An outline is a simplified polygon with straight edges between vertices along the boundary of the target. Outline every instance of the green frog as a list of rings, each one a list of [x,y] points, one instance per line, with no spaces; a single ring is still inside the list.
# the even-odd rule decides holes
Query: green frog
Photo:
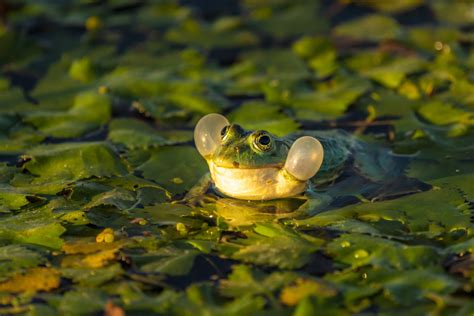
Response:
[[[194,138],[197,149],[207,162],[210,170],[210,177],[217,191],[228,197],[246,200],[269,200],[287,198],[300,195],[310,187],[330,182],[338,178],[346,165],[352,162],[361,173],[378,177],[385,177],[388,173],[381,172],[383,161],[389,161],[386,150],[382,156],[379,150],[374,150],[371,146],[360,141],[347,132],[340,130],[298,132],[280,138],[264,130],[249,131],[236,124],[232,124],[223,116],[219,114],[207,114],[197,124],[194,131]]]

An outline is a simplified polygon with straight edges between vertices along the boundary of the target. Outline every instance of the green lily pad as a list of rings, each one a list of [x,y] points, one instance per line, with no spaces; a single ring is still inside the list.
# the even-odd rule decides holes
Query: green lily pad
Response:
[[[43,252],[34,250],[22,245],[9,245],[0,247],[0,260],[2,264],[0,268],[0,279],[12,272],[17,271],[23,269],[34,267],[45,262],[46,260]]]
[[[21,243],[39,245],[55,249],[59,248],[62,244],[62,239],[59,237],[65,232],[65,228],[54,219],[50,211],[40,209],[27,212],[23,212],[17,215],[11,216],[2,220],[0,224],[0,241],[12,243]]]
[[[444,104],[440,102],[433,102],[425,105],[418,109],[418,113],[425,119],[431,123],[438,125],[444,125],[463,122],[470,124],[474,123],[474,113],[468,112],[449,104]]]
[[[399,13],[405,11],[411,10],[423,4],[423,0],[409,0],[389,1],[367,0],[361,0],[357,1],[353,1],[360,5],[368,6],[382,12],[393,13]]]
[[[370,83],[363,79],[354,77],[354,78],[349,77],[334,81],[320,87],[317,91],[312,91],[297,93],[290,95],[288,102],[288,106],[294,108],[296,112],[296,116],[301,119],[307,119],[312,117],[311,113],[327,114],[325,115],[335,116],[343,114],[359,97],[368,91],[371,87]]]
[[[108,177],[118,175],[124,175],[128,172],[126,166],[111,146],[106,143],[98,142],[92,142],[88,143],[67,143],[56,145],[45,145],[37,147],[25,154],[24,157],[28,160],[22,167],[38,177],[33,180],[33,183],[44,183],[58,181],[71,181],[94,177]]]
[[[141,270],[145,272],[160,273],[176,276],[188,274],[193,267],[194,261],[199,252],[195,250],[187,249],[164,248],[154,252],[149,252],[146,257],[136,258],[139,262],[143,260],[147,263],[141,264]]]
[[[224,296],[231,297],[239,297],[246,294],[261,295],[266,296],[279,289],[290,282],[295,280],[297,276],[290,272],[278,272],[267,275],[261,271],[246,265],[234,265],[233,270],[228,279],[220,281],[220,291]]]
[[[165,138],[150,126],[142,121],[129,119],[116,119],[111,122],[109,126],[109,133],[108,138],[115,143],[119,143],[131,148],[138,147],[147,147],[164,145],[168,143],[167,139]]]
[[[137,170],[142,172],[144,177],[147,179],[155,181],[174,194],[182,193],[190,189],[208,170],[206,163],[195,148],[187,146],[174,146],[172,147],[163,147],[152,152],[150,158],[138,167]]]
[[[280,111],[278,107],[269,105],[265,103],[253,102],[248,102],[243,104],[236,110],[230,113],[228,117],[231,122],[240,124],[247,129],[254,130],[262,129],[279,136],[284,136],[298,129],[298,123]]]
[[[94,92],[85,92],[78,95],[74,100],[74,104],[69,110],[64,112],[42,111],[36,111],[25,115],[25,121],[32,124],[42,132],[47,135],[59,138],[70,138],[80,136],[87,132],[97,129],[108,121],[111,115],[111,103],[108,97]]]
[[[335,35],[340,36],[349,37],[357,40],[378,41],[382,40],[393,39],[397,37],[400,31],[400,27],[396,20],[384,15],[374,14],[372,15],[368,15],[342,23],[335,27],[333,31]]]
[[[232,258],[248,263],[253,263],[259,265],[263,265],[276,266],[282,269],[292,269],[301,267],[308,263],[310,259],[310,254],[318,250],[322,241],[316,238],[299,234],[287,228],[281,226],[269,224],[257,224],[255,228],[255,233],[247,237],[250,238],[240,241],[242,247],[232,254]]]

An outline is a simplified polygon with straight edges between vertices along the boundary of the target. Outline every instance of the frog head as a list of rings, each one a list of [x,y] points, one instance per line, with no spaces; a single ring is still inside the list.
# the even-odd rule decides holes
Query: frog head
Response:
[[[307,181],[317,173],[323,161],[323,148],[320,142],[313,137],[303,136],[292,142],[290,138],[284,137],[278,137],[264,130],[248,131],[236,124],[230,124],[226,118],[219,114],[210,114],[203,117],[196,126],[194,132],[194,140],[199,153],[205,158],[209,166],[212,179],[217,189],[224,194],[231,197],[248,200],[267,200],[294,196],[305,191],[307,185]]]

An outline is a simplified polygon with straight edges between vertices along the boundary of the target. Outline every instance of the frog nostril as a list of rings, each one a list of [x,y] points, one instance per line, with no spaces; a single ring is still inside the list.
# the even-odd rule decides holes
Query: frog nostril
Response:
[[[240,125],[236,124],[232,124],[231,127],[234,131],[236,133],[240,135],[242,135],[244,131],[243,129]]]

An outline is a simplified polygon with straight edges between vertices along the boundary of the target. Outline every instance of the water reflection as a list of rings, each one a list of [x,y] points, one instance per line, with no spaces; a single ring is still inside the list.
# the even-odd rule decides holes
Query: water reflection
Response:
[[[293,218],[300,215],[305,212],[306,206],[309,202],[309,199],[305,197],[299,197],[297,198],[293,198],[265,201],[248,201],[229,198],[221,198],[216,201],[216,215],[220,217],[229,225],[233,227],[240,226],[248,226],[257,223],[277,220],[282,219]]]

